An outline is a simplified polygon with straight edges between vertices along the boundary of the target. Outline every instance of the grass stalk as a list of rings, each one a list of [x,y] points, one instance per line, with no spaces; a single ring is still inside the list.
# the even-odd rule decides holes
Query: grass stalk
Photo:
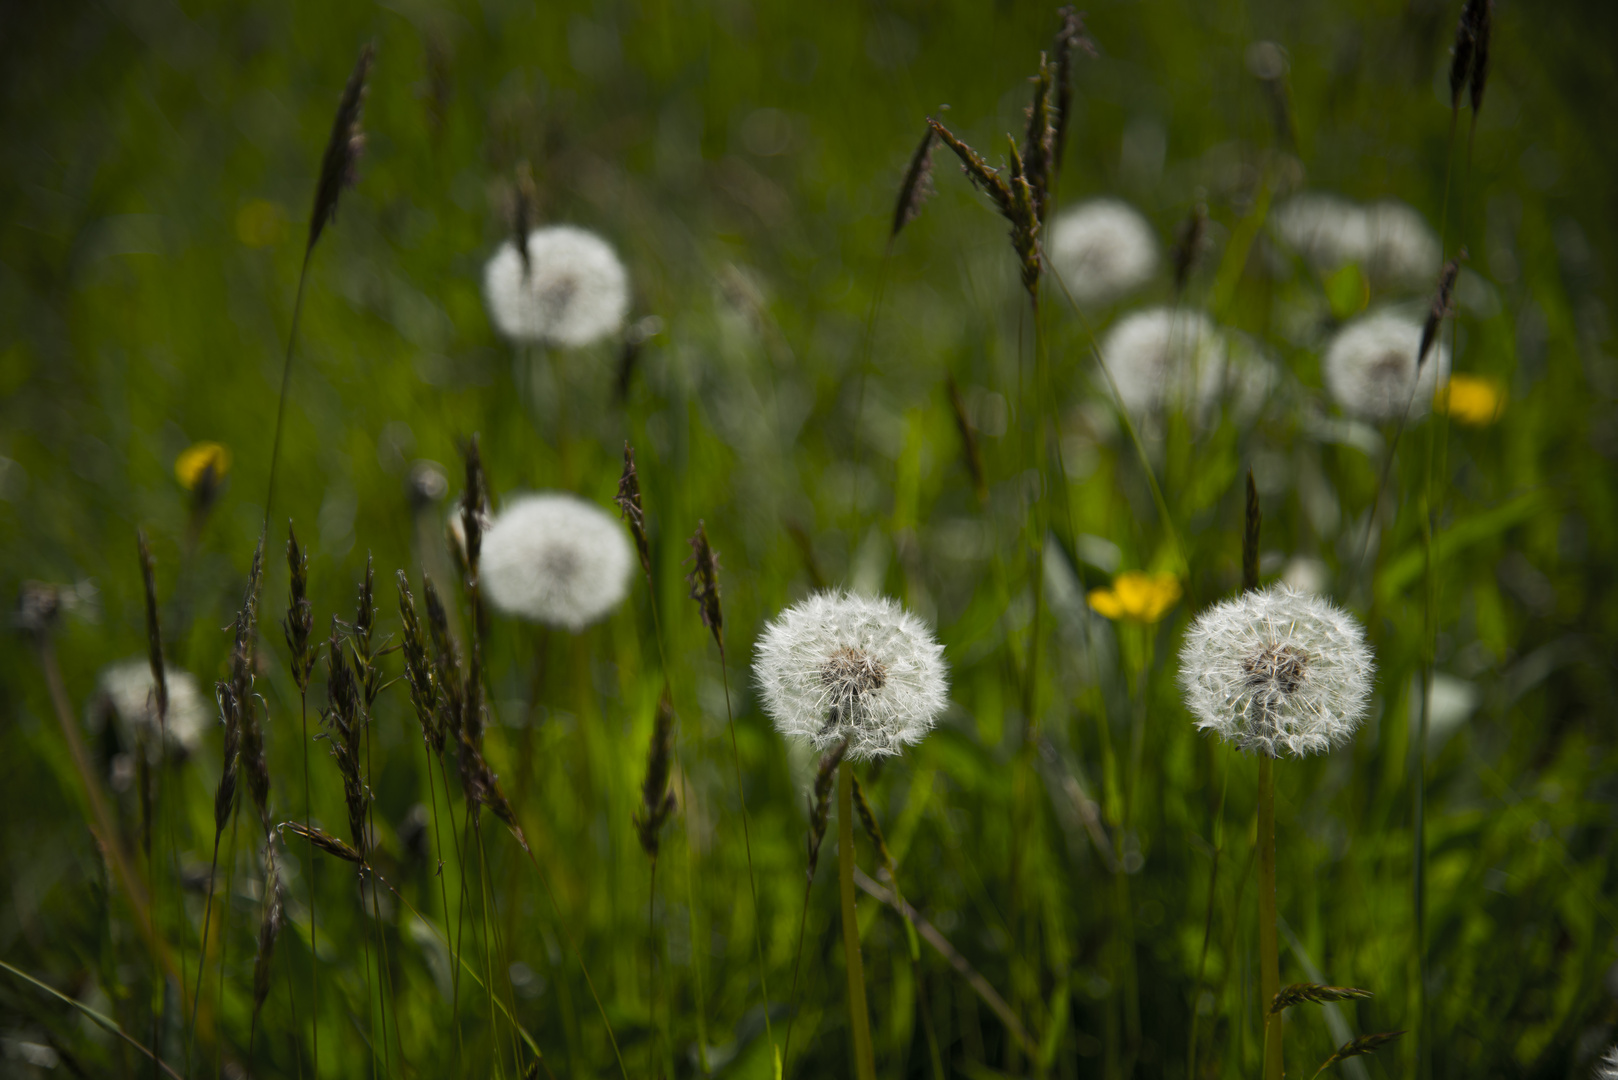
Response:
[[[1260,1007],[1264,1020],[1263,1080],[1283,1080],[1283,1018],[1280,1013],[1270,1014],[1270,1005],[1280,988],[1276,893],[1276,865],[1273,758],[1260,752],[1259,759],[1257,823],[1258,835],[1260,985]]]
[[[875,1065],[860,948],[854,879],[855,866],[852,794],[852,765],[845,759],[838,766],[838,817],[839,839],[838,859],[842,930],[848,988],[849,1017],[853,1041],[856,1080],[875,1080]]]

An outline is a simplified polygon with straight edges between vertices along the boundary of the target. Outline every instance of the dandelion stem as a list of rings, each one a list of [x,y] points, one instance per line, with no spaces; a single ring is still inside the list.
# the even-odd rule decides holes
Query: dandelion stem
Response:
[[[1187,1080],[1194,1080],[1196,1073],[1196,1053],[1202,990],[1211,935],[1218,874],[1223,844],[1223,822],[1230,771],[1227,761],[1222,782],[1219,803],[1214,826],[1214,851],[1210,873],[1203,942],[1200,954],[1197,976],[1193,989],[1190,1034],[1187,1064]]]
[[[852,766],[845,760],[839,764],[838,795],[839,848],[838,856],[842,930],[848,986],[848,1000],[857,1080],[875,1080],[875,1068],[859,940],[854,879],[855,862],[852,797]]]
[[[1258,830],[1259,924],[1261,1010],[1264,1016],[1264,1080],[1283,1080],[1283,1016],[1278,1013],[1271,1015],[1269,1007],[1280,987],[1276,895],[1276,865],[1273,758],[1260,751],[1259,759],[1257,826]]]

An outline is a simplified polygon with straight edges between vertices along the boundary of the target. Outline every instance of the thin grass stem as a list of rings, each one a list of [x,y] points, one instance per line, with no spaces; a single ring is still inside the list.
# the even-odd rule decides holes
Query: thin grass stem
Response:
[[[854,879],[855,859],[854,849],[851,764],[845,759],[838,766],[838,800],[839,841],[838,858],[842,929],[847,977],[849,1011],[857,1080],[875,1080],[874,1056],[860,948]]]

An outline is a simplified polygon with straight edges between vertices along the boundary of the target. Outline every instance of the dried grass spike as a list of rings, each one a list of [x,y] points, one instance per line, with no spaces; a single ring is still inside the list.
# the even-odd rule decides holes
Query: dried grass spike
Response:
[[[168,693],[155,584],[154,563],[144,531],[137,530],[137,542],[142,574],[145,603],[145,621],[149,662],[152,674],[155,711],[160,728],[165,727],[168,710]]]
[[[1448,261],[1440,271],[1438,283],[1429,311],[1423,325],[1417,357],[1417,372],[1421,369],[1438,337],[1443,321],[1450,313],[1453,290],[1458,276],[1459,262],[1467,256],[1463,248],[1456,258]]]
[[[807,836],[808,859],[807,878],[812,883],[818,863],[818,856],[828,826],[829,814],[829,802],[838,768],[848,750],[848,740],[843,740],[822,756],[817,770],[813,796],[810,802],[810,826]]]
[[[276,857],[274,833],[266,835],[264,853],[265,875],[264,882],[261,921],[254,964],[253,984],[254,1020],[268,995],[270,987],[270,967],[275,945],[283,923],[283,889]]]
[[[222,774],[216,790],[214,814],[217,836],[228,822],[234,804],[238,779],[240,736],[240,712],[230,682],[221,681],[216,684],[216,696],[224,729]]]
[[[1318,1068],[1314,1076],[1318,1076],[1332,1065],[1348,1058],[1367,1055],[1397,1040],[1407,1032],[1400,1030],[1389,1032],[1360,1036],[1344,1044]]]
[[[357,164],[366,142],[360,123],[368,73],[374,58],[375,44],[367,43],[362,49],[342,95],[322,162],[310,223],[306,255],[313,250],[325,226],[334,221],[341,192],[355,183]]]
[[[461,500],[461,521],[463,529],[467,579],[476,583],[483,534],[487,526],[487,510],[489,503],[485,474],[482,466],[478,434],[474,433],[467,444],[465,452],[466,485]]]
[[[406,681],[425,743],[436,753],[443,753],[444,731],[438,713],[438,693],[432,664],[407,576],[403,570],[398,570],[396,578],[401,618]]]
[[[699,520],[699,525],[689,542],[693,550],[693,568],[686,579],[691,588],[690,596],[697,603],[703,624],[710,630],[719,649],[722,662],[725,654],[723,635],[723,618],[718,577],[720,567],[718,554],[709,543],[704,521]]]
[[[1295,983],[1285,987],[1274,996],[1270,1010],[1271,1015],[1277,1014],[1292,1006],[1304,1003],[1324,1004],[1338,1001],[1370,998],[1374,994],[1370,991],[1356,988],[1307,983]]]
[[[624,445],[624,464],[614,501],[628,524],[634,540],[638,557],[649,584],[652,576],[649,547],[645,526],[645,518],[633,449],[627,440]]]
[[[1055,60],[1054,100],[1053,105],[1054,142],[1052,158],[1052,176],[1060,172],[1069,125],[1074,89],[1073,71],[1076,53],[1081,50],[1093,57],[1097,54],[1095,46],[1084,27],[1083,16],[1071,6],[1065,6],[1058,11],[1061,23],[1050,52]]]
[[[529,234],[535,226],[538,206],[537,190],[529,163],[525,160],[517,164],[512,220],[513,226],[512,241],[521,260],[525,279],[532,270],[528,241]]]
[[[947,374],[946,386],[958,432],[962,441],[963,453],[971,478],[975,494],[980,504],[986,502],[987,490],[981,455],[975,429],[969,418],[957,383],[952,374]]]
[[[929,125],[911,158],[899,190],[890,231],[890,240],[897,236],[902,229],[919,215],[922,206],[933,193],[931,178],[932,168],[932,156],[938,140],[937,132]]]
[[[1011,189],[995,169],[991,168],[977,152],[957,137],[939,121],[928,117],[927,124],[938,136],[961,160],[964,172],[973,183],[985,191],[995,203],[1001,213],[1010,217],[1013,198]]]
[[[1194,205],[1190,214],[1180,226],[1172,252],[1175,295],[1182,293],[1198,258],[1204,242],[1207,222],[1207,205],[1199,201]]]
[[[289,668],[300,693],[306,693],[315,658],[309,646],[313,628],[312,606],[307,596],[308,555],[306,550],[299,545],[290,520],[287,553],[290,575],[288,612],[283,622],[283,628],[290,655]]]
[[[1038,72],[1032,80],[1034,87],[1033,100],[1027,111],[1027,125],[1023,153],[1023,161],[1027,179],[1030,186],[1035,217],[1040,223],[1044,221],[1051,179],[1054,171],[1055,131],[1053,124],[1053,112],[1050,99],[1053,79],[1051,67],[1045,53],[1040,53]]]
[[[1249,468],[1246,480],[1246,491],[1242,553],[1242,586],[1244,591],[1257,590],[1259,582],[1259,549],[1262,515],[1252,471]]]
[[[358,865],[363,865],[364,861],[358,851],[342,840],[325,832],[317,827],[307,827],[299,822],[289,821],[282,823],[277,827],[279,831],[291,831],[296,836],[309,842],[316,848],[333,856]]]
[[[676,807],[675,796],[669,785],[675,718],[673,707],[666,689],[658,702],[652,737],[649,747],[647,768],[642,791],[642,811],[633,818],[642,847],[649,856],[655,859],[659,850],[661,828]]]

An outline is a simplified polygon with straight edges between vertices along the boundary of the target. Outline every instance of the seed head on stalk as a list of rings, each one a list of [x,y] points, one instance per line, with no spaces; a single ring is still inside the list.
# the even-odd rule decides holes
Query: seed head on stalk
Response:
[[[1082,51],[1094,58],[1096,54],[1095,44],[1085,29],[1082,15],[1071,6],[1065,6],[1057,11],[1061,22],[1051,50],[1055,63],[1052,111],[1054,115],[1054,143],[1052,157],[1052,173],[1060,173],[1071,114],[1074,90],[1074,70],[1077,53]]]
[[[624,464],[614,501],[618,506],[631,531],[638,557],[644,573],[650,582],[652,573],[649,548],[640,488],[632,445],[626,440],[624,446]]]
[[[405,662],[405,677],[409,687],[411,700],[426,744],[438,755],[443,753],[445,733],[438,707],[438,686],[407,576],[403,570],[396,572],[403,636],[402,648]]]
[[[144,531],[137,531],[137,543],[141,566],[145,604],[145,620],[149,663],[151,672],[155,712],[160,729],[166,727],[169,700],[155,583],[154,563]]]
[[[641,845],[649,857],[656,858],[659,850],[661,828],[676,807],[676,798],[669,785],[675,718],[672,704],[666,688],[659,700],[648,755],[647,769],[642,789],[642,809],[633,819]]]
[[[933,194],[932,175],[932,158],[938,137],[930,125],[912,155],[902,182],[896,202],[890,230],[890,242],[908,224],[919,216],[923,204]]]
[[[326,651],[328,675],[327,684],[328,704],[321,717],[328,728],[328,740],[343,783],[344,798],[353,842],[363,861],[369,849],[366,822],[368,795],[362,776],[362,739],[364,720],[359,689],[340,639],[337,620],[333,617],[331,634]]]
[[[307,693],[309,678],[315,662],[315,656],[310,647],[313,625],[312,605],[307,596],[308,568],[308,550],[300,546],[289,520],[287,553],[290,575],[288,612],[283,622],[283,628],[290,655],[290,672],[301,694]]]
[[[848,740],[844,739],[836,744],[822,756],[817,769],[812,798],[810,802],[810,825],[807,835],[807,879],[812,883],[818,864],[818,857],[829,823],[829,802],[836,779],[838,767],[848,750]]]
[[[692,560],[693,568],[687,576],[691,597],[697,604],[702,622],[710,631],[718,647],[722,664],[725,656],[723,632],[723,617],[718,578],[719,556],[709,542],[703,521],[699,520],[698,528],[689,541],[693,551]]]
[[[283,895],[284,891],[275,850],[276,832],[267,832],[263,854],[264,872],[262,910],[253,972],[253,1025],[255,1029],[258,1014],[269,993],[271,959],[284,919]]]
[[[374,43],[367,43],[362,49],[342,95],[323,157],[311,215],[306,252],[312,251],[326,225],[334,221],[342,191],[355,184],[358,162],[365,145],[365,137],[361,124],[361,116],[367,89],[367,78],[375,53]]]

